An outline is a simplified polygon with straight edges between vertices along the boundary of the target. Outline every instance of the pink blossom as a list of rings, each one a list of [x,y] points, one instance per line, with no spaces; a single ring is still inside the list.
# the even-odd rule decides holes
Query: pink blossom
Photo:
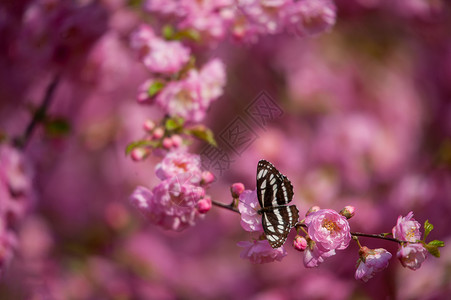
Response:
[[[151,102],[153,98],[150,97],[149,93],[149,89],[155,81],[152,79],[148,79],[138,87],[138,90],[136,98],[139,103],[149,103]]]
[[[310,238],[314,241],[319,250],[323,252],[327,252],[335,249],[340,250],[347,248],[351,239],[349,223],[345,217],[330,209],[322,209],[308,215],[305,220],[305,224],[307,225]]]
[[[169,179],[180,174],[186,173],[189,174],[189,182],[193,184],[198,184],[201,180],[201,176],[202,172],[200,168],[200,159],[199,155],[193,154],[183,151],[172,151],[168,152],[161,162],[156,166],[156,173],[157,177],[163,180],[165,179]]]
[[[346,206],[340,211],[340,214],[344,216],[348,219],[349,219],[355,215],[355,207],[353,206],[348,206],[350,205]]]
[[[201,176],[202,176],[201,184],[203,185],[207,185],[211,183],[215,180],[215,178],[214,174],[209,171],[203,171]]]
[[[325,258],[330,257],[336,254],[335,250],[325,251],[321,251],[313,240],[309,240],[308,243],[307,247],[304,252],[304,257],[303,262],[305,267],[310,268],[316,267],[323,262]]]
[[[272,248],[267,240],[256,240],[252,242],[250,241],[242,241],[237,243],[238,246],[244,248],[240,255],[241,259],[249,259],[252,263],[257,264],[267,263],[275,261],[275,260],[280,261],[287,255],[287,253],[283,246],[275,249]]]
[[[217,41],[225,37],[227,29],[233,20],[235,15],[234,0],[221,0],[199,1],[185,0],[180,2],[179,10],[183,11],[184,17],[182,21],[178,24],[180,29],[193,29],[197,32],[199,32],[204,40],[211,41]]]
[[[200,93],[202,98],[205,102],[204,105],[207,106],[209,105],[211,101],[215,100],[223,94],[223,89],[226,83],[226,75],[225,66],[223,62],[219,59],[216,58],[211,60],[203,66],[200,72],[201,86]]]
[[[130,154],[132,159],[135,161],[141,161],[147,157],[150,153],[150,152],[148,149],[140,147],[133,149]]]
[[[304,251],[307,247],[307,241],[304,237],[297,235],[299,236],[296,236],[293,242],[293,246],[296,250],[300,251]]]
[[[146,25],[142,25],[131,35],[131,47],[135,49],[138,53],[139,57],[147,68],[152,72],[158,73],[171,74],[178,72],[189,60],[190,56],[190,50],[182,45],[179,41],[166,41],[156,36],[152,28]]]
[[[421,267],[421,265],[425,260],[428,252],[422,244],[409,244],[401,246],[397,252],[397,256],[403,266],[411,269],[415,270]]]
[[[246,190],[240,195],[239,200],[238,209],[241,215],[241,221],[240,223],[244,230],[251,232],[263,232],[263,228],[261,222],[261,216],[257,213],[260,206],[258,202],[256,190],[252,191],[250,190]]]
[[[301,0],[295,2],[288,8],[287,19],[288,24],[292,26],[297,34],[301,36],[309,36],[318,34],[327,30],[335,24],[336,14],[336,9],[332,0]]]
[[[421,226],[419,222],[416,221],[413,217],[413,213],[411,210],[406,217],[399,216],[397,222],[396,226],[392,230],[393,236],[398,239],[411,242],[415,242],[421,239],[421,234],[419,230]]]
[[[388,251],[382,248],[374,249],[369,249],[366,247],[362,247],[361,251],[360,249],[361,257],[357,263],[357,269],[355,275],[355,279],[360,280],[366,282],[373,277],[375,273],[380,271],[384,269],[388,266],[388,262],[392,256]]]
[[[230,190],[233,198],[239,198],[241,194],[245,191],[245,187],[244,184],[239,182],[240,183],[235,183],[231,185]]]
[[[189,183],[189,177],[186,173],[164,180],[151,191],[144,187],[138,187],[130,197],[130,202],[138,208],[149,221],[166,229],[170,229],[176,231],[180,231],[194,225],[197,218],[200,216],[197,209],[197,204],[199,200],[205,196],[205,190],[200,187]]]
[[[211,209],[212,205],[212,202],[210,197],[203,197],[197,204],[197,208],[199,212],[203,214],[207,212]]]
[[[203,100],[200,92],[202,83],[197,70],[192,69],[188,73],[186,77],[178,81],[172,81],[165,86],[156,97],[156,103],[167,113],[172,116],[178,116],[183,118],[187,121],[201,122],[205,116],[209,101]]]

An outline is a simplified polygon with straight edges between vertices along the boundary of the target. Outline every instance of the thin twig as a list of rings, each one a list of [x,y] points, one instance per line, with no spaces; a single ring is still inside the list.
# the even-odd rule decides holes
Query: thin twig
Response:
[[[215,202],[217,201],[212,200],[212,204],[217,206],[220,207],[230,210],[234,212],[239,213],[239,210],[234,207],[233,206],[229,204],[225,204],[220,202]]]
[[[410,243],[407,241],[399,240],[395,238],[385,236],[381,234],[369,234],[357,232],[351,232],[351,235],[356,236],[369,237],[374,238],[383,239],[399,243]]]
[[[26,147],[35,129],[37,124],[42,121],[53,98],[54,93],[59,82],[61,77],[58,73],[49,84],[46,89],[42,103],[40,107],[35,112],[31,121],[28,125],[22,137],[18,139],[16,139],[15,144],[17,147],[22,149]]]

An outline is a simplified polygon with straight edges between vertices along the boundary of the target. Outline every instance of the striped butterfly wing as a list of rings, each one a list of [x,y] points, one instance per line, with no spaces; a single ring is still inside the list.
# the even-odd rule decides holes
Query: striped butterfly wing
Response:
[[[283,205],[287,205],[292,200],[293,194],[293,187],[291,183],[286,176],[282,174],[269,162],[265,160],[260,160],[257,167],[257,195],[259,203],[262,208],[279,206]]]
[[[262,208],[259,212],[262,216],[262,224],[267,239],[273,248],[277,248],[283,245],[286,240],[291,228],[298,222],[299,216],[299,212],[295,205],[287,206],[288,203],[292,201],[293,193],[293,187],[288,178],[279,172],[272,164],[265,160],[261,160],[258,164],[257,169],[257,197]]]
[[[282,246],[285,242],[292,227],[294,227],[298,221],[299,217],[299,212],[295,204],[290,206],[285,206],[275,207],[268,211],[262,213],[262,223],[265,234],[268,241],[273,248],[278,248]]]

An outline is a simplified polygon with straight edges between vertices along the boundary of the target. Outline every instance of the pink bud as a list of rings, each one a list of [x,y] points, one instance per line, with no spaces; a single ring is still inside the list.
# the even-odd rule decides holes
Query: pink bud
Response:
[[[312,213],[316,212],[320,210],[320,207],[318,206],[313,206],[306,212],[305,216],[307,216]]]
[[[307,241],[304,237],[297,235],[294,240],[293,243],[294,248],[299,251],[304,251],[307,247]]]
[[[155,139],[159,139],[163,137],[164,135],[164,129],[161,127],[156,128],[153,132],[153,138]]]
[[[151,131],[155,128],[155,123],[151,120],[150,119],[146,120],[143,124],[144,131],[145,130],[150,132]]]
[[[203,171],[202,174],[201,180],[201,184],[208,184],[214,181],[215,177],[210,171]]]
[[[173,147],[173,142],[171,138],[167,137],[165,139],[164,137],[162,144],[164,148],[169,149]]]
[[[171,137],[173,145],[173,147],[178,148],[183,142],[183,138],[182,140],[181,136],[176,134]]]
[[[208,212],[211,208],[212,206],[212,202],[210,197],[208,196],[199,200],[197,204],[197,208],[199,212],[199,213],[203,214]]]
[[[231,191],[232,196],[234,199],[238,198],[245,189],[245,187],[243,183],[236,183],[232,184],[230,189]]]
[[[131,151],[131,158],[135,161],[140,161],[144,159],[148,156],[150,152],[148,149],[144,148],[136,148]]]
[[[355,215],[355,207],[353,206],[345,206],[340,212],[340,214],[344,216],[348,219],[349,219]]]

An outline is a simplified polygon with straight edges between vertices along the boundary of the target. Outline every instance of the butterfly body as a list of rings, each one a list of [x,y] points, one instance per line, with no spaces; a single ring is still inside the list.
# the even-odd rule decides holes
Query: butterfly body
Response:
[[[297,224],[299,217],[299,212],[295,205],[287,205],[291,202],[293,195],[293,187],[288,178],[279,172],[272,164],[265,160],[260,160],[257,167],[257,195],[261,208],[257,211],[262,217],[262,225],[267,239],[273,248],[277,248],[283,245],[286,240],[291,228]]]

